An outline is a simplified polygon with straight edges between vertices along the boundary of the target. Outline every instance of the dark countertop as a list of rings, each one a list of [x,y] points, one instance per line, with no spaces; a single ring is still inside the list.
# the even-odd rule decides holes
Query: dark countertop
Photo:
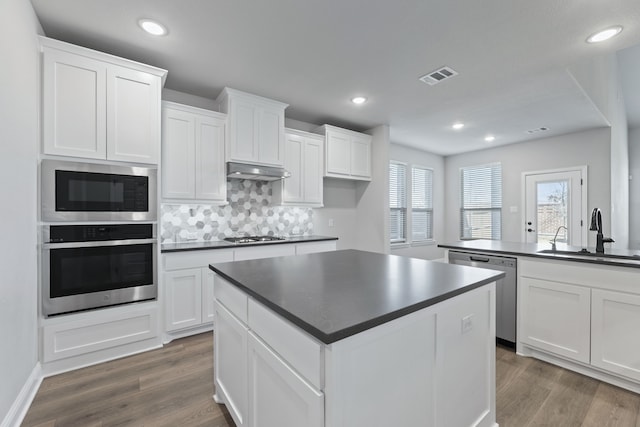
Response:
[[[236,244],[224,241],[191,242],[169,243],[161,245],[161,252],[163,253],[184,251],[222,249],[249,247],[250,246],[259,246],[276,244],[299,243],[334,240],[338,240],[338,238],[334,237],[314,235],[315,236],[302,236],[288,237],[281,241]]]
[[[211,269],[265,305],[324,343],[329,344],[453,297],[504,277],[504,273],[496,271],[429,261],[419,259],[352,250],[343,250],[313,254],[214,264],[210,265]]]
[[[442,248],[472,252],[480,252],[499,255],[523,256],[585,263],[640,268],[640,251],[636,250],[606,249],[604,255],[596,254],[593,247],[586,248],[591,254],[576,254],[564,253],[561,251],[580,252],[582,248],[559,243],[557,245],[558,252],[554,253],[540,253],[539,251],[552,249],[550,244],[540,244],[513,242],[507,242],[492,240],[466,240],[439,244],[438,246]],[[615,257],[621,257],[638,258],[636,259],[624,259]]]

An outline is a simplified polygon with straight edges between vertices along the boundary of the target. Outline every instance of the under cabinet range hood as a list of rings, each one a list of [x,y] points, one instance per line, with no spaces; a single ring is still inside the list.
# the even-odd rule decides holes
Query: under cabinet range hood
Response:
[[[234,162],[227,162],[227,174],[228,178],[246,179],[264,181],[272,181],[279,180],[290,177],[292,175],[283,168],[269,166],[245,164]]]

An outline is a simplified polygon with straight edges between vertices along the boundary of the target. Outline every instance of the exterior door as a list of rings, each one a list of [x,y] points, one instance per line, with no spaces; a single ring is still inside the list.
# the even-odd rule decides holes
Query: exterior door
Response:
[[[525,217],[523,227],[524,241],[528,243],[550,243],[558,231],[557,242],[578,246],[586,245],[586,223],[584,215],[584,206],[586,206],[586,188],[583,184],[586,176],[586,167],[560,171],[534,172],[524,174],[525,199],[524,204]]]

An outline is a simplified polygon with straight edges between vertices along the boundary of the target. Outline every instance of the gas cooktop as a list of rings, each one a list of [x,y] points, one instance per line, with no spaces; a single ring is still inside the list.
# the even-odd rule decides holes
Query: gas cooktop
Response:
[[[280,241],[284,241],[285,239],[280,237],[270,236],[245,236],[241,237],[228,237],[224,239],[225,241],[236,244],[257,243],[269,242]]]

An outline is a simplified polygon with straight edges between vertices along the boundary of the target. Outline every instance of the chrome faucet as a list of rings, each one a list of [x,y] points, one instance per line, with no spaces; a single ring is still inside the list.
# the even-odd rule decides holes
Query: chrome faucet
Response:
[[[596,253],[604,253],[604,243],[613,243],[614,241],[613,239],[608,237],[604,238],[602,231],[602,217],[601,212],[599,208],[595,208],[592,213],[590,231],[596,231],[597,233]]]
[[[552,242],[552,250],[555,251],[556,251],[556,241],[559,231],[564,228],[568,233],[568,231],[567,227],[562,225],[563,226],[559,226],[556,232]]]

